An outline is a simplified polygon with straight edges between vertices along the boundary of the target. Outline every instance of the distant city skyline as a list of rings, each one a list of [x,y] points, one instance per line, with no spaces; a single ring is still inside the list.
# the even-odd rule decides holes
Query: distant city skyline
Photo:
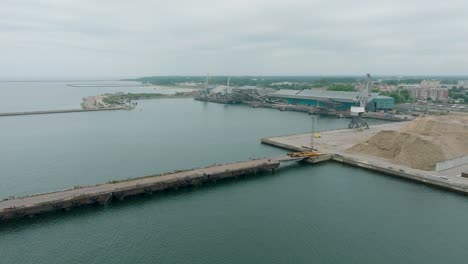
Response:
[[[433,0],[331,1],[298,0],[284,1],[253,0],[225,1],[204,0],[196,1],[179,0],[169,1],[109,1],[5,0],[0,3],[0,25],[2,57],[0,61],[0,80],[111,80],[149,76],[186,75],[210,75],[287,76],[361,76],[368,72],[374,75],[401,76],[468,76],[468,37],[461,33],[468,32],[468,2],[459,0],[448,0],[442,4]]]

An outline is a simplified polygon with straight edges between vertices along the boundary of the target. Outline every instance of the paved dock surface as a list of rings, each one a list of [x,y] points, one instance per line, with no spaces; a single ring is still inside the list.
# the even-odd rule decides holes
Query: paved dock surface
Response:
[[[263,170],[271,170],[279,167],[280,162],[291,160],[286,156],[258,159],[228,164],[219,165],[171,173],[163,175],[153,175],[115,183],[109,183],[55,192],[0,201],[0,219],[9,219],[63,209],[67,209],[76,206],[88,204],[106,202],[112,199],[123,199],[124,197],[161,190],[199,184],[206,181],[227,178],[252,173]]]
[[[397,122],[371,126],[369,130],[360,131],[352,129],[346,129],[323,131],[320,138],[314,138],[314,147],[320,152],[327,155],[333,160],[361,167],[364,167],[389,174],[439,186],[468,194],[468,179],[461,177],[461,173],[468,170],[468,164],[456,167],[440,172],[415,169],[378,157],[349,152],[347,149],[358,143],[365,141],[382,130],[398,130],[408,122]],[[275,137],[271,137],[262,139],[262,143],[271,145],[291,150],[305,150],[304,146],[310,146],[312,135],[310,132],[305,134],[298,134]]]

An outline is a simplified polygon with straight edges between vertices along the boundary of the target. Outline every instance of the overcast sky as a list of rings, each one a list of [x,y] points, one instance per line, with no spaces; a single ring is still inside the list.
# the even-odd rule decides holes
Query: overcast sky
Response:
[[[468,2],[464,0],[446,0],[442,1],[426,0],[322,0],[290,0],[286,1],[264,0],[133,0],[0,0],[0,79],[122,78],[155,75],[204,75],[208,72],[214,75],[349,75],[370,73],[391,75],[433,74],[468,75]]]

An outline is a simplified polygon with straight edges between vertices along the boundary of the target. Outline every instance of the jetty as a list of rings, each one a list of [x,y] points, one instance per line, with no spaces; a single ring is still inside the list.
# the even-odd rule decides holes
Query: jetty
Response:
[[[185,93],[170,94],[148,93],[143,93],[133,94],[129,93],[125,94],[121,93],[90,96],[82,98],[81,109],[70,109],[48,110],[31,111],[11,112],[0,113],[0,117],[14,116],[39,115],[69,113],[88,112],[108,111],[125,110],[131,110],[136,107],[130,103],[135,100],[169,98],[186,98],[193,97],[193,92],[187,92]],[[111,102],[106,103],[106,99]]]
[[[281,162],[299,161],[303,158],[292,158],[288,156],[274,157],[250,160],[241,162],[218,165],[182,171],[177,171],[159,175],[151,175],[123,181],[117,181],[91,186],[77,187],[72,189],[17,198],[0,200],[0,222],[25,217],[30,217],[41,214],[56,211],[66,211],[75,207],[94,204],[105,204],[114,200],[122,200],[128,197],[144,194],[151,194],[165,190],[176,189],[183,187],[200,185],[206,182],[212,182],[244,175],[253,175],[263,171],[272,172],[279,167]]]

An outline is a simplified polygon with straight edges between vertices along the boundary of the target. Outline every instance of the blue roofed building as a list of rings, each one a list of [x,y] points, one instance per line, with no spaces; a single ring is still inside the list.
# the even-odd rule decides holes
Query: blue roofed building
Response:
[[[289,104],[300,105],[323,108],[331,108],[340,111],[348,111],[352,106],[356,106],[358,103],[357,98],[360,92],[352,92],[332,91],[316,89],[304,90],[291,90],[283,89],[269,95],[270,98],[283,101]],[[374,112],[384,110],[384,111],[393,109],[395,104],[394,98],[380,95],[377,93],[370,93],[369,102],[367,106],[367,111]]]

